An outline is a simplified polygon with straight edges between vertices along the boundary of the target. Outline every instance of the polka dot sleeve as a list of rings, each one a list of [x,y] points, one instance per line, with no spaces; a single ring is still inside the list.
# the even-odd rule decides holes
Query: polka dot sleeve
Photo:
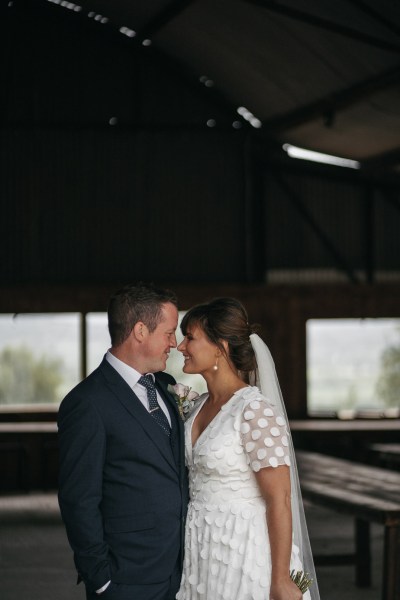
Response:
[[[276,467],[280,465],[285,465],[290,466],[290,462],[288,446],[288,430],[286,421],[283,417],[276,413],[275,409],[261,395],[247,403],[242,412],[241,433],[242,442],[251,467],[253,471],[258,472],[261,468],[270,467]]]

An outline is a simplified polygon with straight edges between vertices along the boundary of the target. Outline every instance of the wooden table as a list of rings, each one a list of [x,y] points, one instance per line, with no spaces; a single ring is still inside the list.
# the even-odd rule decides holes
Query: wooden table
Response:
[[[356,565],[356,582],[358,586],[369,586],[371,569],[369,523],[373,521],[384,525],[384,552],[383,563],[382,600],[400,600],[400,473],[377,467],[373,467],[316,453],[299,451],[295,453],[298,461],[299,474],[303,497],[315,503],[350,515],[355,518],[355,553],[352,558]],[[348,557],[334,557],[340,560]]]
[[[57,427],[56,422],[2,422],[0,426],[0,492],[19,491],[27,491],[35,489],[49,489],[57,486],[58,464]]]
[[[369,447],[370,452],[373,457],[376,457],[377,462],[376,464],[390,468],[397,469],[400,467],[400,444],[392,443],[377,443],[375,444],[371,444]]]
[[[17,434],[39,434],[48,433],[50,434],[57,433],[57,424],[54,422],[16,422],[8,423],[10,422],[0,423],[0,433],[4,436],[9,435],[11,436]]]

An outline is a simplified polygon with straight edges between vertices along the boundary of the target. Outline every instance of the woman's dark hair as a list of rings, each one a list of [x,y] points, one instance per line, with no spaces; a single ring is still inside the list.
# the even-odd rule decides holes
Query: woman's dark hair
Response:
[[[152,284],[139,283],[135,285],[128,285],[119,290],[111,297],[108,308],[108,324],[112,346],[118,346],[126,340],[137,322],[142,321],[148,328],[150,332],[154,331],[161,320],[162,314],[162,308],[164,304],[171,303],[177,306],[177,299],[175,294],[169,290],[154,287]]]
[[[226,357],[227,354],[221,340],[228,342],[228,359],[247,380],[246,374],[256,369],[256,362],[254,352],[249,337],[253,330],[249,326],[247,313],[243,305],[237,299],[226,297],[214,299],[207,303],[195,306],[186,313],[181,322],[181,331],[185,336],[189,327],[196,326],[201,328],[211,342],[217,346]]]

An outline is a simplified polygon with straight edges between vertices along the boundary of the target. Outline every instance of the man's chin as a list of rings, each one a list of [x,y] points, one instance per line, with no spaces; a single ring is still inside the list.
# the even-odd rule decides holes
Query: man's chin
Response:
[[[167,359],[163,359],[165,360],[161,362],[160,363],[158,370],[159,371],[165,371],[167,367]]]

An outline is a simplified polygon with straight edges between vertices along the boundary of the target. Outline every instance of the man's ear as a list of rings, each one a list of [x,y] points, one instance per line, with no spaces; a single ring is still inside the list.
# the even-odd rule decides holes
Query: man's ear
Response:
[[[139,321],[134,326],[131,333],[138,342],[140,343],[144,341],[148,334],[148,329],[146,325],[143,322]]]

